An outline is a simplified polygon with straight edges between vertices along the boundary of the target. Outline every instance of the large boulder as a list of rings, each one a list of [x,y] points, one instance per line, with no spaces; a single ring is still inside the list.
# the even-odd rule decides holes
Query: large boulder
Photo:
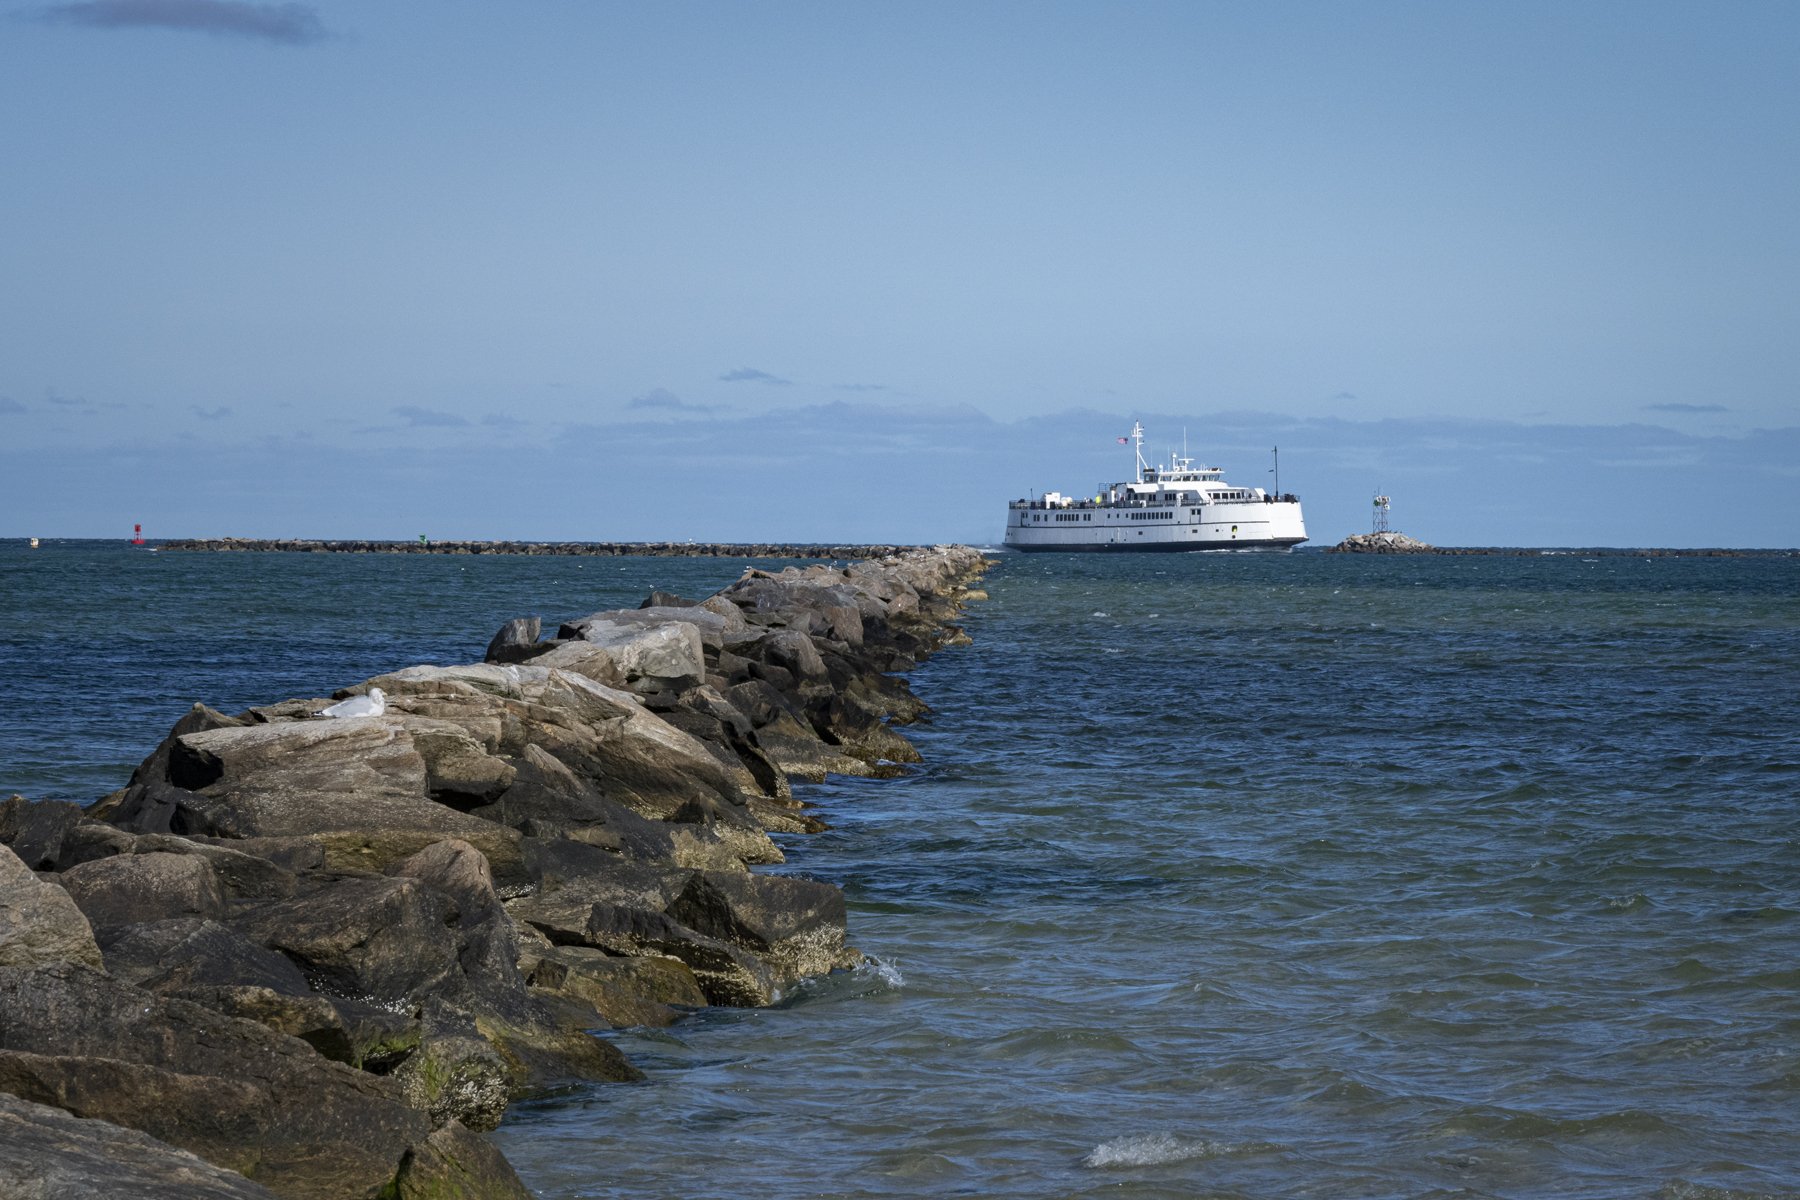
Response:
[[[105,947],[105,967],[115,978],[160,993],[172,989],[216,985],[250,985],[299,996],[312,991],[300,970],[288,957],[258,944],[220,922],[196,917],[149,921],[118,930]]]
[[[75,962],[101,968],[103,960],[89,921],[66,890],[41,880],[8,848],[0,846],[0,967],[30,967],[46,963]]]
[[[190,733],[249,724],[249,720],[227,716],[197,702],[177,721],[163,741],[135,770],[127,787],[101,800],[89,810],[88,817],[140,832],[187,832],[182,801],[184,791],[170,784],[170,765],[172,753],[181,737]]]
[[[60,874],[59,880],[98,931],[139,922],[185,917],[222,917],[227,909],[224,891],[210,864],[201,856],[160,852],[154,853],[118,855],[82,863]]]
[[[852,965],[861,957],[845,947],[846,907],[842,890],[822,882],[790,877],[696,871],[664,912],[695,931],[748,949],[773,966],[782,984]]]
[[[510,912],[556,947],[584,947],[617,957],[665,956],[684,964],[710,1003],[737,1006],[768,1004],[797,979],[853,964],[857,956],[845,947],[845,906],[841,891],[831,885],[798,879],[712,871],[675,871],[593,861],[578,864],[575,850],[552,842],[536,852],[535,867],[543,883],[536,894],[507,903]],[[562,978],[552,969],[543,986],[566,991]]]
[[[460,814],[428,801],[426,764],[416,748],[410,731],[399,720],[370,716],[334,720],[294,721],[205,731],[179,736],[171,752],[170,782],[200,798],[189,806],[197,827],[182,831],[240,837],[315,833],[324,830],[389,828],[419,825],[449,833],[472,823]]]
[[[541,630],[541,619],[535,616],[511,619],[498,631],[488,646],[483,661],[502,664],[522,662],[534,656],[539,650],[537,643]]]
[[[206,864],[226,900],[241,898],[279,898],[292,895],[297,887],[296,869],[305,869],[307,864],[284,865],[251,851],[248,843],[228,844],[215,840],[160,833],[134,834],[110,825],[90,821],[71,829],[65,839],[58,868],[66,873],[75,867],[109,857],[129,855],[178,855],[194,857]]]
[[[657,955],[622,957],[586,946],[545,944],[528,947],[521,963],[534,992],[575,1010],[582,1025],[601,1023],[614,1027],[667,1026],[689,1012],[707,1005],[707,998],[691,970],[676,958]]]
[[[360,1044],[335,1004],[313,992],[298,968],[283,955],[255,944],[234,930],[210,920],[179,919],[138,924],[117,932],[105,948],[106,969],[116,978],[162,996],[184,999],[229,1016],[245,1018],[305,1041],[330,1059],[356,1065],[367,1045]]]
[[[750,952],[687,927],[663,911],[684,891],[693,872],[610,861],[604,854],[573,843],[554,841],[527,847],[541,883],[537,893],[507,902],[510,913],[553,945],[586,947],[619,957],[656,956],[676,958],[689,969],[709,1003],[736,1006],[766,1005],[779,995],[781,981],[777,972]]]
[[[433,722],[436,727],[419,728],[420,722],[411,722],[413,741],[426,766],[426,793],[435,801],[464,811],[493,801],[511,785],[516,775],[515,768],[503,758],[492,753],[484,742],[448,722]]]
[[[402,890],[386,895],[386,907],[399,906],[404,917],[393,939],[380,930],[361,941],[362,933],[390,923],[377,911],[362,926],[340,884],[321,889],[298,932],[307,936],[305,946],[287,929],[283,911],[258,911],[250,932],[274,943],[306,969],[307,978],[329,994],[348,1026],[356,1062],[380,1054],[380,1068],[405,1081],[408,1100],[483,1128],[499,1117],[491,1099],[498,1092],[509,1099],[571,1084],[639,1078],[616,1048],[585,1033],[594,1023],[571,1024],[528,987],[520,969],[522,933],[501,899],[485,855],[469,844],[453,839],[432,844],[389,867],[391,879],[354,881],[368,891]],[[414,925],[407,897],[428,901],[424,939],[404,931]],[[394,1013],[419,1015],[393,1027]],[[360,999],[342,998],[346,992],[360,989]],[[377,970],[388,979],[385,996]]]
[[[701,934],[664,913],[598,902],[588,906],[580,921],[545,921],[537,927],[556,944],[588,946],[618,956],[667,956],[681,961],[691,972],[709,1004],[738,1007],[756,1007],[771,1004],[781,996],[782,977],[766,960],[726,941]]]
[[[533,658],[530,665],[539,669],[559,671],[580,676],[609,687],[623,690],[628,687],[625,675],[611,653],[601,646],[578,640],[542,643],[539,651]]]
[[[524,997],[524,980],[518,969],[520,949],[518,931],[499,897],[487,858],[471,844],[454,839],[437,842],[388,869],[395,878],[416,880],[453,905],[452,931],[457,943],[456,960],[462,977],[457,988],[440,997],[457,1002],[469,1010],[521,1019],[528,1015]]]
[[[625,678],[627,685],[641,691],[678,691],[701,682],[705,673],[703,640],[698,620],[689,613],[712,617],[706,610],[677,609],[684,619],[642,618],[643,610],[598,614],[565,624],[558,632],[558,638],[577,639],[604,650]]]
[[[407,1104],[427,1113],[435,1128],[454,1120],[474,1130],[488,1131],[498,1126],[512,1092],[510,1069],[505,1059],[470,1021],[450,1013],[434,1013],[424,1026],[420,1045],[392,1074]]]
[[[0,967],[0,1091],[133,1128],[246,1176],[285,1197],[376,1197],[396,1194],[411,1158],[436,1156],[429,1116],[403,1103],[396,1083],[326,1060],[305,1043],[250,1021],[227,1017],[186,1001],[159,997],[82,966],[63,964],[27,970]],[[458,1140],[455,1144],[496,1181],[496,1191],[445,1194],[522,1197],[526,1193],[495,1155]]]
[[[166,780],[140,773],[138,788],[147,802],[118,810],[114,819],[132,833],[165,826],[192,839],[312,839],[332,870],[378,870],[445,836],[458,836],[478,846],[503,876],[518,866],[517,834],[434,799],[433,788],[476,804],[504,787],[511,771],[459,724],[398,712],[389,715],[330,720],[283,719],[248,725],[227,725],[176,735],[160,753],[167,762]],[[267,895],[270,889],[244,886],[238,894]],[[220,871],[228,868],[216,851],[209,856]]]
[[[668,861],[691,866],[742,866],[737,843],[720,835],[711,825],[680,825],[648,818],[601,794],[595,785],[575,775],[567,766],[537,746],[528,746],[518,762],[516,782],[493,805],[474,810],[477,815],[514,828],[535,838],[565,838],[599,847],[628,860],[643,862]],[[758,852],[759,861],[775,852],[772,844]]]
[[[585,637],[585,630],[601,622],[614,626],[648,629],[674,622],[690,624],[696,628],[704,651],[718,651],[729,634],[742,630],[748,623],[734,606],[727,611],[718,611],[692,604],[678,606],[646,605],[634,610],[617,610],[596,614],[562,627],[564,635],[575,636],[571,631],[580,630]]]
[[[406,722],[428,717],[441,723],[458,725],[477,737],[493,737],[490,753],[503,757],[515,773],[528,747],[534,746],[558,761],[600,795],[654,820],[667,820],[697,804],[722,820],[750,827],[736,776],[719,763],[700,742],[647,710],[639,697],[581,674],[539,664],[560,654],[561,650],[523,666],[468,668],[412,668],[370,681],[390,691],[390,714],[380,720]],[[505,802],[504,789],[491,802]]]
[[[267,903],[234,916],[230,924],[254,943],[282,953],[297,965],[314,990],[388,1007],[414,1006],[458,971],[458,941],[450,927],[456,909],[447,897],[411,878],[356,878],[340,880],[294,899]]]
[[[531,1200],[530,1195],[499,1151],[489,1142],[454,1120],[433,1131],[423,1143],[413,1146],[396,1181],[395,1200]]]
[[[752,679],[731,686],[724,694],[728,701],[752,722],[758,750],[787,775],[816,782],[823,781],[828,774],[863,776],[871,773],[868,763],[824,741],[795,703],[766,679]]]
[[[840,585],[835,574],[823,576],[835,582],[822,582],[820,576],[807,577],[790,569],[777,576],[750,569],[741,580],[720,593],[740,608],[749,623],[826,636],[853,645],[862,645],[865,619],[853,590]]]
[[[83,819],[83,810],[76,804],[60,801],[28,801],[24,796],[14,795],[0,802],[0,844],[9,847],[32,871],[53,869],[60,859],[65,838]]]
[[[759,746],[751,720],[727,699],[719,688],[708,684],[683,693],[675,707],[661,715],[668,723],[699,740],[731,772],[740,790],[753,801],[759,798],[789,799],[792,793],[787,777]]]
[[[222,1168],[140,1132],[105,1121],[78,1117],[63,1110],[0,1093],[0,1196],[10,1200],[67,1200],[74,1197],[104,1197],[108,1200],[276,1200],[277,1194],[234,1171]]]
[[[767,632],[761,638],[734,643],[735,651],[787,671],[799,688],[808,689],[827,685],[829,681],[824,661],[812,637],[793,629],[780,629]]]

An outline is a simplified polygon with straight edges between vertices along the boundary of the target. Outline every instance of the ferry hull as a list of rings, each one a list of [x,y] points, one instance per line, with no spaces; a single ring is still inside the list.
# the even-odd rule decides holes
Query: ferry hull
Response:
[[[1243,551],[1270,552],[1287,552],[1307,538],[1285,539],[1243,540],[1198,544],[1170,541],[1148,542],[1073,543],[1053,544],[1006,541],[1002,543],[1006,549],[1030,553],[1225,553]]]
[[[1025,552],[1095,553],[1285,550],[1308,540],[1298,501],[1283,501],[1204,506],[1164,505],[1113,506],[1107,505],[1042,506],[1012,505],[1002,545]]]

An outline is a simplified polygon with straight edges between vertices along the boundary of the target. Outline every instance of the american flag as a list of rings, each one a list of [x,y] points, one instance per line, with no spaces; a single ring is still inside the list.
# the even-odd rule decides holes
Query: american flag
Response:
[[[1128,444],[1130,440],[1126,437],[1118,437],[1117,440],[1118,444]]]

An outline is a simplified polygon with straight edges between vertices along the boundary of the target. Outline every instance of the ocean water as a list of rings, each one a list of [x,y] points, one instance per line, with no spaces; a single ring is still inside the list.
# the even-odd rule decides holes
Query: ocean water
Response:
[[[803,987],[774,1009],[704,1012],[673,1028],[608,1034],[648,1073],[644,1083],[576,1091],[518,1106],[494,1137],[541,1197],[1765,1197],[1800,1193],[1800,560],[1354,557],[1298,555],[1005,557],[966,622],[976,644],[940,655],[912,676],[936,716],[912,732],[927,763],[898,781],[836,780],[804,791],[834,828],[786,842],[788,869],[841,884],[867,968]],[[699,594],[728,582],[741,564],[707,561],[151,555],[92,545],[26,551],[0,543],[0,635],[9,699],[0,729],[0,790],[88,799],[113,788],[194,698],[225,707],[314,694],[408,662],[472,660],[504,618],[534,611],[552,619],[639,600],[653,586]]]

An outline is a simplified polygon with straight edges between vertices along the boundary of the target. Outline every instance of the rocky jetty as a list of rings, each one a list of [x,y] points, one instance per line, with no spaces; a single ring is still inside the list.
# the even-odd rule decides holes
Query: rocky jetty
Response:
[[[953,622],[986,564],[973,549],[936,548],[847,565],[754,571],[702,601],[656,592],[638,609],[596,613],[544,633],[536,617],[508,622],[478,665],[407,667],[322,697],[293,699],[229,715],[195,704],[120,790],[92,807],[14,797],[0,804],[0,1197],[88,1194],[124,1197],[526,1197],[525,1188],[485,1137],[514,1099],[573,1083],[634,1079],[636,1071],[590,1029],[668,1023],[703,1005],[767,1005],[802,979],[856,966],[839,889],[810,879],[751,871],[784,857],[770,835],[822,828],[793,793],[790,780],[895,773],[918,756],[896,729],[926,712],[898,673],[964,637]],[[382,690],[375,715],[319,717],[330,702]]]
[[[1323,548],[1323,553],[1364,553],[1491,557],[1563,557],[1714,558],[1800,558],[1800,550],[1776,548],[1642,548],[1620,547],[1447,547],[1431,545],[1400,533],[1390,531],[1348,537],[1334,547]]]
[[[1435,553],[1438,548],[1397,531],[1380,531],[1367,534],[1351,535],[1325,552],[1332,553],[1369,553],[1382,554]]]
[[[672,542],[567,542],[378,540],[253,539],[228,537],[203,539],[181,539],[158,542],[157,549],[164,551],[213,552],[369,553],[473,555],[711,557],[778,559],[882,560],[922,548],[896,545],[831,545],[796,543],[759,544]]]

